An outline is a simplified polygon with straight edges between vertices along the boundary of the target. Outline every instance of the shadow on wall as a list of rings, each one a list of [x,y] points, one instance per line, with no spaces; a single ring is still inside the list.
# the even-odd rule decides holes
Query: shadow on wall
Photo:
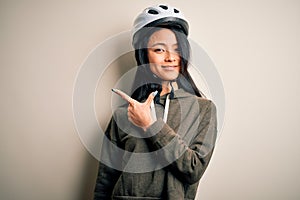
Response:
[[[113,94],[111,91],[112,88],[116,88],[120,89],[129,94],[131,90],[131,88],[135,73],[136,62],[134,56],[134,50],[119,57],[110,64],[99,79],[98,85],[96,91],[95,102],[95,106],[97,118],[100,126],[104,131],[112,115],[112,112],[116,106],[120,105],[125,102],[118,96]]]
[[[80,186],[81,184],[80,192],[78,192],[78,200],[92,200],[93,198],[94,189],[98,170],[98,160],[94,158],[91,154],[87,154],[86,158],[84,160],[84,164],[82,169],[83,169],[82,176],[80,179],[81,181]]]

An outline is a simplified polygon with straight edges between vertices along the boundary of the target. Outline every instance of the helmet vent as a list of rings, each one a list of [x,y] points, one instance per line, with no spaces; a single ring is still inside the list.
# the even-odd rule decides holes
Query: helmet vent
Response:
[[[149,14],[154,14],[155,15],[159,14],[158,11],[151,9],[149,10],[148,11]]]
[[[165,10],[168,10],[168,6],[162,5],[160,5],[158,6]]]
[[[174,8],[174,12],[176,13],[180,13],[178,12],[180,11]]]

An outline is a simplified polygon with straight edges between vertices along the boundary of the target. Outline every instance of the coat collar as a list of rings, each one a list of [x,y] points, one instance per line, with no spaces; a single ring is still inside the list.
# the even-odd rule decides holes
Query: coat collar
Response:
[[[194,96],[196,95],[193,95],[187,92],[183,89],[180,88],[180,89],[175,90],[174,93],[174,99],[185,98]],[[161,96],[160,99],[165,100],[167,95],[166,93],[165,95]]]

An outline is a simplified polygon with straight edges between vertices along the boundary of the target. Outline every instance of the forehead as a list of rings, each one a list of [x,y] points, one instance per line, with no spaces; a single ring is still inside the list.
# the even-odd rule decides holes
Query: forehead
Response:
[[[172,31],[168,29],[164,28],[155,32],[150,36],[148,44],[149,46],[154,44],[157,43],[162,43],[168,45],[172,45],[177,44],[177,40],[175,35],[173,31]]]

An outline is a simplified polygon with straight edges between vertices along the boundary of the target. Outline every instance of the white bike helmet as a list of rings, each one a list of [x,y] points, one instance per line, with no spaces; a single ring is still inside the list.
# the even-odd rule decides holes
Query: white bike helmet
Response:
[[[155,27],[155,26],[167,24],[171,22],[175,24],[181,28],[187,36],[189,27],[187,21],[184,17],[180,10],[174,7],[167,5],[163,4],[159,4],[159,5],[152,6],[145,9],[142,13],[138,15],[134,22],[132,33],[134,39],[134,36],[138,31],[144,27]]]

